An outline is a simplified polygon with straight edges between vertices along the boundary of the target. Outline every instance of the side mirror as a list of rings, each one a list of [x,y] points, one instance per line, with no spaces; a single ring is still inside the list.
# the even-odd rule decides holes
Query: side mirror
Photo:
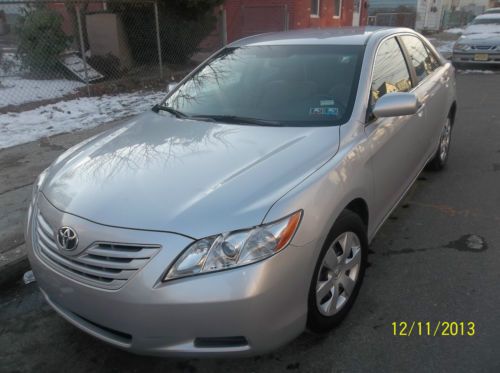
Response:
[[[418,111],[420,104],[414,93],[397,92],[386,94],[379,99],[376,103],[373,109],[373,114],[377,117],[394,117],[399,116],[410,115],[414,114]]]
[[[168,91],[169,92],[173,90],[178,84],[178,82],[173,82],[169,83],[167,87]]]

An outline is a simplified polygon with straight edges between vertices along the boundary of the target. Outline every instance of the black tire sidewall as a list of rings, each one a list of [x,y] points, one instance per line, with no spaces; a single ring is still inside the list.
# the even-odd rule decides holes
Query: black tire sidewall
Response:
[[[368,250],[368,243],[366,231],[366,227],[361,218],[355,213],[348,210],[344,210],[334,224],[325,241],[317,261],[310,286],[308,298],[308,316],[307,325],[309,329],[315,332],[327,332],[341,322],[346,316],[353,304],[359,292],[363,279],[366,266],[366,262]],[[353,293],[343,308],[337,314],[328,317],[321,314],[318,309],[316,302],[316,281],[322,262],[327,251],[335,239],[343,233],[349,231],[355,233],[358,237],[361,243],[362,257],[358,280],[354,288]]]
[[[452,119],[450,117],[446,118],[450,121],[450,142],[448,146],[448,151],[444,160],[442,160],[440,156],[440,152],[442,137],[442,133],[439,141],[438,148],[435,153],[434,156],[428,164],[428,169],[432,171],[439,171],[445,168],[449,156],[452,143],[453,123]]]

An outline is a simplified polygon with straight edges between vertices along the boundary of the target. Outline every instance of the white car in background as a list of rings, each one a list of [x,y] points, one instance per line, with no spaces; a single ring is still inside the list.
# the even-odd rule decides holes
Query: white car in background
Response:
[[[490,8],[485,10],[483,14],[500,14],[500,7],[496,7],[494,8]]]
[[[500,14],[492,13],[490,14],[484,14],[477,17],[473,20],[465,30],[463,34],[456,42],[453,49],[452,60],[455,65],[466,64],[500,64]]]

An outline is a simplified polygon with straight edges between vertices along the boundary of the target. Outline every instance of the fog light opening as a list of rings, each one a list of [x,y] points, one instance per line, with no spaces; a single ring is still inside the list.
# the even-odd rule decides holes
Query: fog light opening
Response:
[[[208,337],[196,338],[194,341],[194,346],[198,348],[224,348],[239,347],[248,346],[248,342],[246,338],[242,336],[234,336],[230,337]]]

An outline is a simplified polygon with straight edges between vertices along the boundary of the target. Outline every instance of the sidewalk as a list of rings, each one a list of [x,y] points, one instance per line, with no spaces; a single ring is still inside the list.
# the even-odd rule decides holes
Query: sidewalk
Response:
[[[0,150],[0,286],[13,281],[20,279],[24,271],[30,267],[26,257],[23,232],[27,209],[31,197],[32,185],[37,176],[61,154],[72,146],[98,133],[126,122],[126,118],[83,131],[62,134],[32,142]]]

